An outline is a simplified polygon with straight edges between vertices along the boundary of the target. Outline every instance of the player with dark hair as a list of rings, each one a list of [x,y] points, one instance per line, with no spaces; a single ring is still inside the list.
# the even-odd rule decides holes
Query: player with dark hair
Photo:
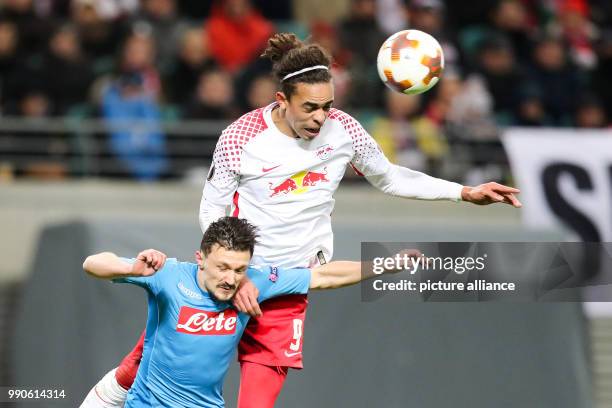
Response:
[[[228,214],[249,220],[258,227],[260,238],[252,259],[253,265],[270,265],[287,268],[323,265],[331,259],[333,252],[333,235],[331,225],[331,215],[334,205],[333,196],[348,165],[374,186],[387,194],[411,199],[466,201],[481,205],[501,202],[520,207],[520,202],[515,196],[517,189],[493,183],[470,187],[436,178],[390,163],[374,140],[356,120],[345,112],[333,108],[334,90],[330,68],[331,60],[326,51],[316,44],[304,44],[293,34],[274,34],[262,56],[273,61],[273,73],[281,85],[274,103],[245,114],[222,132],[213,155],[213,162],[203,191],[199,219],[203,231],[215,220]],[[238,406],[242,408],[261,408],[272,407],[281,389],[289,368],[302,368],[302,348],[303,326],[307,304],[306,295],[300,294],[278,297],[258,306],[255,286],[245,281],[238,290],[233,303],[237,309],[257,317],[249,322],[239,346],[239,360],[241,364],[241,379]],[[115,375],[107,381],[116,389],[129,388],[138,368],[142,346],[141,342],[122,362]]]
[[[84,262],[83,269],[91,275],[121,283],[130,283],[143,287],[148,292],[148,316],[143,355],[136,379],[127,396],[125,407],[223,407],[223,381],[234,352],[249,318],[248,314],[237,312],[230,302],[242,280],[248,277],[259,290],[259,300],[264,300],[284,294],[306,294],[309,289],[329,289],[352,285],[362,279],[360,262],[335,262],[309,269],[285,269],[267,266],[249,267],[256,239],[255,227],[245,220],[232,217],[224,217],[209,226],[196,253],[197,264],[180,262],[152,249],[140,252],[134,260],[121,259],[112,253],[105,252],[90,256]],[[88,397],[96,398],[94,388]]]

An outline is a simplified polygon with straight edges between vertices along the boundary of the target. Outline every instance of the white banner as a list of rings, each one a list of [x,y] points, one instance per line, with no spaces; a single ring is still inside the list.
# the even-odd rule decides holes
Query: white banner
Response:
[[[509,128],[504,132],[503,141],[517,185],[521,190],[520,198],[524,205],[522,212],[525,225],[530,228],[552,228],[560,226],[569,231],[571,240],[596,241],[612,241],[612,130],[541,129],[525,128]]]

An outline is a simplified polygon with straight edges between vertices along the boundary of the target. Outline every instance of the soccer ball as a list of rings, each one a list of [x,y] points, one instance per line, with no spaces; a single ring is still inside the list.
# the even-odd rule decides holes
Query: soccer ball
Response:
[[[385,41],[379,51],[377,59],[377,68],[381,80],[392,90],[406,94],[420,94],[430,89],[438,82],[444,67],[444,58],[442,48],[436,39],[427,33],[417,30],[404,30],[394,34]]]

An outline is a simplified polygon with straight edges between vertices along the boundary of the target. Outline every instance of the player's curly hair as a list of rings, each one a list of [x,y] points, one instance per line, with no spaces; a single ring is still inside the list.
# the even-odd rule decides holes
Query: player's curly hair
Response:
[[[245,220],[234,217],[223,217],[218,220],[210,224],[203,236],[201,243],[200,248],[204,255],[209,255],[213,247],[216,243],[227,250],[240,251],[244,251],[248,250],[252,256],[254,251],[254,247],[257,242],[257,228]]]
[[[288,99],[293,94],[297,83],[314,83],[329,82],[332,78],[329,70],[320,69],[309,71],[282,81],[282,78],[289,74],[305,68],[320,65],[325,66],[329,68],[331,64],[331,58],[327,51],[317,44],[309,44],[301,41],[292,33],[277,33],[268,40],[268,46],[261,56],[263,58],[267,58],[271,60],[273,64],[273,73],[281,85],[281,90]]]

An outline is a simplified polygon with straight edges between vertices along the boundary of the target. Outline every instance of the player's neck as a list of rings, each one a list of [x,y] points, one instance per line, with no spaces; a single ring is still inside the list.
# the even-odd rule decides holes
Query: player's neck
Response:
[[[275,125],[280,132],[286,136],[293,138],[297,138],[297,136],[287,122],[284,115],[281,111],[280,107],[277,106],[272,110],[271,115],[272,119]]]
[[[208,292],[205,285],[205,272],[200,268],[198,268],[198,270],[196,274],[196,281],[198,286],[203,292],[208,293]]]

